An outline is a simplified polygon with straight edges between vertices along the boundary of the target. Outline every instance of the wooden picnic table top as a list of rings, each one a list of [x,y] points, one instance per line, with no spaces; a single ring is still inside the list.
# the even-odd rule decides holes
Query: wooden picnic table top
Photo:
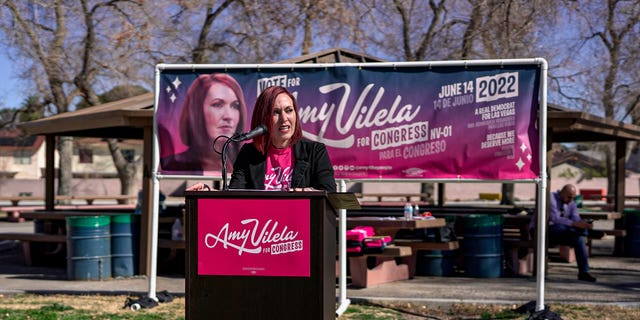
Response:
[[[350,228],[363,225],[370,226],[377,228],[389,228],[414,229],[444,227],[447,221],[443,218],[427,219],[419,219],[405,220],[404,217],[347,217],[347,227]]]
[[[622,213],[620,212],[608,211],[589,211],[579,210],[579,213],[582,219],[604,220],[613,220],[622,218]]]
[[[77,216],[93,216],[118,215],[125,214],[128,212],[106,211],[93,211],[59,210],[49,211],[44,210],[40,211],[22,212],[20,216],[26,219],[55,220],[64,220],[68,217]]]
[[[56,201],[64,201],[81,200],[85,201],[90,204],[97,200],[115,200],[119,202],[123,202],[127,200],[136,200],[138,196],[132,195],[56,195],[55,198]],[[0,201],[10,201],[15,207],[22,201],[35,201],[40,202],[45,201],[45,196],[0,196]]]
[[[610,211],[587,211],[579,210],[579,213],[582,219],[603,220],[613,220],[622,218],[622,213],[618,212]],[[530,221],[532,215],[518,215],[504,214],[503,217],[507,220],[517,220]]]

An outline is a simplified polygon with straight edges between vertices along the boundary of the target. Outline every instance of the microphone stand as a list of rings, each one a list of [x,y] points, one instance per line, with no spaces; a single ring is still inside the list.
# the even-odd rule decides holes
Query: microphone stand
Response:
[[[227,163],[226,155],[226,151],[228,146],[230,142],[235,141],[232,136],[232,138],[227,139],[223,145],[221,156],[222,168],[222,177],[223,183],[222,190],[227,192],[228,188],[227,182],[226,161]]]
[[[226,151],[230,142],[239,142],[247,140],[266,133],[267,129],[265,125],[259,125],[259,126],[246,133],[239,133],[234,135],[226,140],[223,146],[221,154],[222,158],[222,174],[223,184],[222,191],[228,191],[226,168]],[[227,137],[225,136],[219,136],[216,140],[221,137]],[[215,148],[215,139],[214,141],[214,150]]]

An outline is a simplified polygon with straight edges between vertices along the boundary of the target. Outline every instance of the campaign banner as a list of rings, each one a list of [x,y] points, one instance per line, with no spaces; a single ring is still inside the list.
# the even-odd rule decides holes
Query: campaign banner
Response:
[[[158,78],[160,89],[156,113],[161,161],[158,171],[163,174],[220,175],[221,166],[199,165],[202,159],[220,162],[220,155],[209,153],[214,148],[213,136],[248,131],[253,106],[259,93],[268,86],[277,85],[287,87],[296,97],[304,137],[324,143],[327,147],[337,179],[398,179],[523,180],[536,179],[540,173],[537,119],[540,73],[538,65],[506,65],[432,66],[428,64],[364,64],[270,66],[242,65],[233,67],[209,65],[205,68],[166,69],[161,71]],[[190,87],[202,75],[224,74],[238,83],[242,91],[236,94],[236,111],[223,126],[204,116],[191,117],[202,124],[187,123],[184,106],[190,91]],[[190,152],[194,138],[188,139],[189,133],[202,137],[211,134],[203,145],[210,150]],[[171,165],[179,158],[192,160],[188,165]],[[234,159],[237,148],[230,148],[229,161]],[[217,124],[218,134],[213,129]],[[198,91],[210,90],[202,87]]]
[[[310,277],[310,201],[306,199],[281,200],[275,199],[251,199],[239,201],[238,199],[198,199],[198,211],[197,244],[198,250],[197,275],[248,276],[275,276]]]

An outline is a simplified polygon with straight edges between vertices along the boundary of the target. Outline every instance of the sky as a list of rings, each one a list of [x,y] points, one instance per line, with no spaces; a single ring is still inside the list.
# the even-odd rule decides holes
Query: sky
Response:
[[[19,90],[18,81],[12,68],[12,63],[4,53],[0,53],[0,95],[3,99],[0,102],[0,109],[7,108],[17,108],[24,99],[23,94]]]

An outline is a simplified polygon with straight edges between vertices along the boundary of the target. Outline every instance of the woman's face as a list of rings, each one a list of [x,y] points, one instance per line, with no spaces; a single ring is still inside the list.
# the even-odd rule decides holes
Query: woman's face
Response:
[[[203,113],[207,132],[210,138],[214,139],[219,136],[224,135],[230,137],[234,135],[240,119],[240,103],[234,92],[228,86],[218,83],[214,83],[209,89],[203,103]]]
[[[283,148],[288,147],[296,126],[296,113],[294,108],[292,99],[286,93],[281,93],[276,98],[275,104],[272,109],[272,116],[271,114],[272,121],[270,131],[269,129],[271,143],[278,148]]]

